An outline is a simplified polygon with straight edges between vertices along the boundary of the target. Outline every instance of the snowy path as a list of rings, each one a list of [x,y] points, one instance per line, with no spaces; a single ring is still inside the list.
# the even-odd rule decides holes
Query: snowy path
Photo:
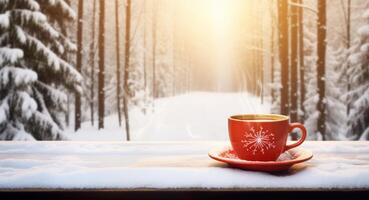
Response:
[[[124,143],[118,142],[0,142],[0,190],[13,189],[30,189],[34,188],[43,190],[56,188],[71,189],[119,189],[152,188],[169,188],[184,189],[188,188],[211,189],[272,190],[295,189],[323,190],[330,189],[364,189],[369,190],[369,142],[325,142],[307,141],[302,147],[313,151],[314,157],[307,162],[296,165],[288,172],[278,173],[270,173],[246,171],[230,168],[226,165],[213,160],[206,155],[212,147],[228,145],[224,142],[178,142],[174,143],[166,142],[159,143],[155,142]]]
[[[270,104],[267,102],[263,104],[260,103],[260,98],[244,93],[216,93],[194,92],[188,94],[159,99],[155,101],[155,112],[144,115],[137,110],[130,111],[130,116],[132,132],[132,139],[138,141],[171,141],[175,140],[179,141],[194,140],[224,140],[228,138],[227,123],[227,117],[234,114],[247,113],[270,113]],[[91,127],[90,122],[86,122],[82,124],[82,130],[76,133],[70,131],[69,135],[72,140],[96,140],[100,141],[107,140],[115,140],[124,141],[125,137],[124,128],[118,126],[117,115],[106,117],[104,130],[98,131],[96,127]]]

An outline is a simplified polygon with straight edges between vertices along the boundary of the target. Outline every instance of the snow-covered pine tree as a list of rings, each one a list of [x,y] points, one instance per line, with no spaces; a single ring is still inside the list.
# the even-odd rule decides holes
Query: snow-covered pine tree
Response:
[[[351,49],[347,49],[347,45],[338,49],[335,53],[334,51],[335,61],[335,66],[334,66],[339,73],[338,80],[336,87],[340,87],[342,93],[340,97],[340,101],[343,102],[346,106],[346,119],[341,126],[343,131],[341,131],[341,135],[340,135],[339,139],[344,140],[354,140],[355,136],[348,132],[348,122],[348,106],[350,102],[350,100],[347,95],[347,92],[350,87],[349,80],[348,68],[349,70],[351,63],[350,65],[349,57]]]
[[[305,125],[307,128],[309,133],[315,133],[308,135],[309,139],[315,140],[322,139],[316,134],[316,123],[318,114],[316,109],[317,99],[316,78],[316,50],[315,46],[316,40],[316,36],[311,30],[313,26],[309,24],[304,27],[304,57],[305,73],[306,93],[306,98],[304,103],[306,120],[305,121]]]
[[[326,138],[329,140],[345,140],[344,133],[345,124],[347,120],[346,111],[346,106],[343,101],[340,97],[344,91],[342,85],[339,84],[340,79],[339,62],[337,62],[337,53],[332,51],[329,47],[327,51],[327,55],[326,80],[326,102],[327,100],[326,107]]]
[[[156,82],[157,86],[157,97],[166,97],[170,95],[170,91],[171,87],[170,82],[170,78],[172,75],[170,65],[170,59],[168,56],[168,50],[169,50],[167,42],[162,40],[158,41],[157,64],[157,74],[156,72],[157,80]]]
[[[66,1],[62,0],[2,0],[0,4],[0,140],[61,140],[66,138],[63,132],[64,119],[61,115],[66,109],[66,98],[65,91],[81,92],[81,86],[82,76],[63,58],[69,52],[75,51],[76,47],[65,34],[66,22],[75,19],[75,13]]]
[[[342,93],[340,84],[338,84],[339,78],[339,70],[337,70],[340,62],[337,62],[337,56],[340,55],[336,52],[332,52],[332,49],[327,49],[326,68],[326,74],[325,78],[326,88],[325,98],[326,102],[326,140],[341,140],[343,135],[344,125],[346,121],[346,113],[345,115],[346,108],[340,97]],[[316,140],[321,140],[322,136],[318,134],[317,123],[319,113],[317,109],[318,98],[319,98],[317,91],[316,68],[316,35],[311,32],[307,26],[304,32],[304,60],[306,72],[305,80],[307,83],[307,92],[306,99],[304,103],[306,114],[305,126],[307,127],[309,133],[309,139]]]
[[[349,79],[351,86],[352,90],[347,92],[346,96],[348,100],[352,107],[349,117],[348,124],[348,135],[355,137],[352,139],[356,139],[369,140],[369,8],[364,12],[363,17],[366,23],[358,29],[359,39],[355,43],[350,50],[350,58],[349,56],[350,67],[348,70]]]
[[[141,110],[144,110],[148,105],[148,94],[145,88],[144,81],[143,83],[144,77],[144,72],[143,61],[141,52],[143,52],[142,46],[140,46],[142,42],[134,42],[131,51],[130,74],[129,81],[128,79],[129,94],[130,102],[133,106],[137,107]]]
[[[156,62],[157,67],[156,72],[157,79],[156,77],[157,91],[157,97],[166,97],[171,95],[172,84],[171,80],[173,76],[172,64],[171,59],[172,61],[172,49],[171,51],[172,45],[172,29],[171,24],[172,26],[171,17],[171,12],[168,12],[169,8],[169,2],[163,2],[160,9],[163,11],[159,13],[158,19],[160,23],[158,23],[158,30],[161,34],[157,35],[157,58]]]
[[[281,81],[280,74],[281,76],[280,70],[281,70],[279,62],[275,62],[274,64],[273,79],[273,83],[272,81],[269,85],[271,90],[273,90],[274,94],[274,100],[272,101],[271,112],[274,113],[279,113],[280,111],[280,90],[282,86],[281,85]],[[276,58],[278,57],[276,56],[275,56]],[[276,53],[275,55],[277,55]]]
[[[144,60],[145,54],[145,38],[144,40],[145,32],[145,22],[140,18],[144,18],[144,14],[142,10],[145,4],[138,4],[133,2],[132,7],[133,5],[132,22],[132,27],[134,27],[134,31],[131,39],[130,55],[129,72],[128,86],[129,104],[128,106],[131,110],[134,106],[145,113],[152,103],[149,100],[149,88],[145,86],[145,64]]]
[[[281,81],[281,71],[280,64],[278,58],[278,50],[277,45],[278,47],[277,38],[278,32],[277,21],[277,16],[275,12],[276,8],[276,2],[271,1],[270,6],[270,23],[271,27],[270,44],[270,50],[271,58],[270,62],[271,68],[270,66],[271,72],[271,80],[268,86],[269,86],[271,93],[271,101],[272,105],[271,109],[271,113],[279,113],[280,111],[280,101]]]

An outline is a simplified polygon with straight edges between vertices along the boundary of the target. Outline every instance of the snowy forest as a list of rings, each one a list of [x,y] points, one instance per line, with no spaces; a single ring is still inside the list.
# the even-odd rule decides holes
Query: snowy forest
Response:
[[[290,122],[301,122],[307,127],[309,140],[369,140],[369,0],[108,0],[0,0],[0,140],[107,140],[128,141],[157,140],[224,140],[228,138],[227,119],[230,115],[246,113],[276,113],[290,116]],[[298,133],[292,133],[290,140],[298,139]]]

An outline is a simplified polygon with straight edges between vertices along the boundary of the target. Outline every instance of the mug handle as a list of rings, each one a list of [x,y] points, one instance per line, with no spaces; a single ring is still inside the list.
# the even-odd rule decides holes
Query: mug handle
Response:
[[[298,146],[302,144],[306,138],[307,134],[306,128],[305,128],[303,124],[299,123],[292,123],[288,125],[290,126],[289,127],[288,132],[290,133],[294,130],[292,129],[299,128],[301,130],[302,134],[301,138],[295,143],[293,144],[287,145],[285,146],[285,150],[283,151],[286,151],[293,148]]]

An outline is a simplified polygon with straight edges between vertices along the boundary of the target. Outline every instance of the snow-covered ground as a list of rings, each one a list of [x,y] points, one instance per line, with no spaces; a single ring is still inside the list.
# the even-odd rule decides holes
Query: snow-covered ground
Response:
[[[231,115],[245,113],[270,113],[270,102],[261,103],[259,98],[246,93],[221,93],[199,92],[193,92],[191,93],[172,97],[157,99],[155,102],[155,112],[150,112],[145,115],[137,109],[131,110],[130,114],[131,138],[136,141],[169,141],[178,140],[182,141],[193,140],[225,140],[228,138],[227,123],[227,118]],[[125,141],[124,122],[123,127],[119,127],[117,114],[105,118],[105,128],[99,131],[96,126],[92,127],[90,122],[86,122],[82,124],[82,129],[75,133],[71,130],[67,132],[71,140],[92,140],[103,141],[112,140]]]

